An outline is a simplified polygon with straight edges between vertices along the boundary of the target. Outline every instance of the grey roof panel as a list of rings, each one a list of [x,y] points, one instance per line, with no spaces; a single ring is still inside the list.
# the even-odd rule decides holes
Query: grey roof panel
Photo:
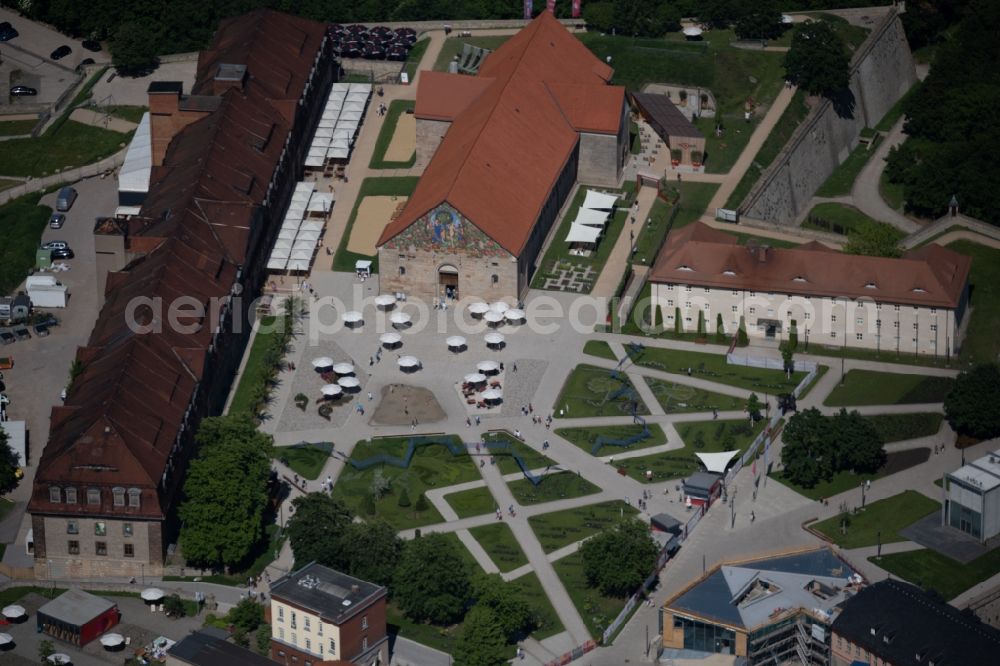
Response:
[[[47,616],[73,626],[80,627],[108,610],[117,606],[114,602],[83,591],[77,588],[73,588],[39,608],[38,614]]]

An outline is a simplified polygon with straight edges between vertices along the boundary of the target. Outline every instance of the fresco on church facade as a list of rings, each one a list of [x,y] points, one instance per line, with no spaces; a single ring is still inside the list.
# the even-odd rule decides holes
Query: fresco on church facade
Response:
[[[459,212],[447,204],[442,204],[417,220],[399,234],[384,244],[386,248],[394,250],[407,250],[412,247],[418,250],[435,250],[443,252],[456,252],[475,257],[496,257],[508,254],[502,247],[473,224],[461,216]]]

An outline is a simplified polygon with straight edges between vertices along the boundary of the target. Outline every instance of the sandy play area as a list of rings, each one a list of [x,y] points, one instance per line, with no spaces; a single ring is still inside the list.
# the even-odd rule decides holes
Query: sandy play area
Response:
[[[402,384],[392,384],[383,387],[379,403],[370,421],[374,425],[410,425],[415,419],[418,424],[431,423],[444,420],[445,414],[431,391],[426,389]]]
[[[411,113],[400,113],[393,136],[383,159],[388,162],[406,162],[414,156],[415,150],[415,115]]]
[[[359,205],[346,250],[356,254],[371,256],[376,255],[376,243],[384,228],[398,211],[401,211],[409,197],[403,196],[368,196],[363,198]]]

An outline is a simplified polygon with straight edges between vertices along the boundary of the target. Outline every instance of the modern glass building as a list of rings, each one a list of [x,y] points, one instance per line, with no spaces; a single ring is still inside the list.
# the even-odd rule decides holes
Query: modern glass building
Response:
[[[1000,449],[963,466],[954,472],[947,474],[944,480],[944,499],[942,513],[942,523],[967,534],[983,542],[1000,533]]]

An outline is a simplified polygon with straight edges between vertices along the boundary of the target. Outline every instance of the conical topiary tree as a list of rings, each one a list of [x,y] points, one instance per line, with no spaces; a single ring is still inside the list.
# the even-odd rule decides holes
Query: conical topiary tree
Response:
[[[399,495],[397,503],[399,507],[407,507],[411,506],[411,502],[406,487],[403,487]]]

